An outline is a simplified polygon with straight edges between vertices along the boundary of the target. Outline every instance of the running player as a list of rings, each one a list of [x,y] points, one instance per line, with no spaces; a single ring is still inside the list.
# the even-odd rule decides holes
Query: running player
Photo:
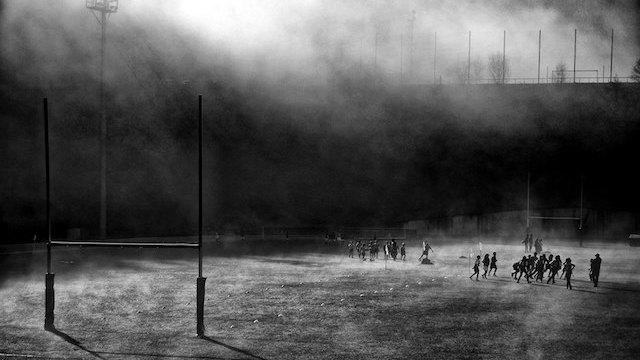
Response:
[[[478,254],[473,267],[474,273],[469,277],[471,280],[474,275],[476,276],[476,281],[480,281],[478,280],[479,272],[479,267],[481,262],[480,257]]]
[[[497,261],[496,252],[493,252],[493,257],[492,255],[490,267],[489,274],[491,274],[491,270],[493,270],[493,276],[496,276],[497,266]]]
[[[485,279],[487,279],[487,274],[489,267],[490,261],[489,254],[485,254],[485,255],[482,261],[483,267],[484,272],[482,276]]]
[[[528,258],[524,256],[523,257],[519,264],[519,275],[517,279],[518,284],[519,283],[522,276],[524,273],[526,279],[529,284],[530,282],[530,278],[528,270],[530,260],[529,260],[531,257]]]
[[[555,284],[555,277],[562,266],[561,260],[559,255],[556,255],[555,259],[551,262],[549,266],[550,272],[547,282],[548,285],[550,281],[554,284]]]

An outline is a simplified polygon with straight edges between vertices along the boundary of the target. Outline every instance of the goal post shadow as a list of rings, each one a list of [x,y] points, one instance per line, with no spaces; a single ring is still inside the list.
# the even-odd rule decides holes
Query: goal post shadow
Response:
[[[205,339],[204,310],[206,277],[203,277],[202,264],[203,231],[202,180],[203,176],[202,165],[203,124],[202,97],[201,93],[198,97],[198,227],[198,243],[180,242],[166,243],[103,241],[52,241],[50,182],[50,157],[49,134],[49,118],[48,99],[43,97],[43,108],[44,130],[46,205],[46,224],[47,230],[45,289],[45,314],[44,329],[57,334],[61,336],[55,327],[55,275],[52,270],[52,248],[56,246],[105,247],[167,248],[189,248],[198,250],[198,275],[196,281],[196,337]]]

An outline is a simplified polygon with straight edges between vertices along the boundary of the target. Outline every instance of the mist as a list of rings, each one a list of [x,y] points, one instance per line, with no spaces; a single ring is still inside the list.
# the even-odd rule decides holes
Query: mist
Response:
[[[609,71],[610,31],[615,33],[612,77],[627,77],[640,54],[637,5],[631,1],[554,2],[506,1],[414,2],[244,1],[120,1],[118,12],[110,16],[107,28],[106,69],[109,128],[109,226],[111,236],[190,234],[195,229],[197,185],[196,95],[205,95],[205,221],[209,230],[228,227],[251,229],[266,225],[301,226],[391,225],[417,218],[522,208],[526,171],[536,171],[541,206],[572,206],[575,198],[571,188],[578,177],[586,173],[591,206],[637,210],[639,193],[625,173],[639,151],[633,144],[638,132],[638,89],[632,85],[522,88],[456,86],[467,60],[469,30],[475,80],[488,79],[488,57],[502,51],[503,30],[511,77],[536,79],[538,30],[542,30],[541,69],[543,79],[559,62],[573,66],[573,30],[578,28],[576,69]],[[41,98],[47,96],[51,104],[54,234],[65,236],[66,229],[80,227],[94,234],[98,216],[99,26],[82,1],[7,1],[2,4],[0,76],[3,176],[3,233],[25,239],[42,227],[43,210]],[[437,38],[434,76],[434,32]]]

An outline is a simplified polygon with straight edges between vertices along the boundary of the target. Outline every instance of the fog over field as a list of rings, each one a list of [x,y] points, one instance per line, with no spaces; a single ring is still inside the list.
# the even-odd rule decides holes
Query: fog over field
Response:
[[[105,67],[108,129],[107,193],[109,237],[194,234],[196,217],[196,95],[204,95],[205,127],[205,222],[208,229],[241,228],[256,232],[263,226],[392,226],[419,218],[523,209],[527,172],[533,172],[537,207],[576,207],[577,182],[584,175],[586,189],[585,206],[597,209],[637,211],[640,195],[628,171],[637,156],[639,94],[636,84],[486,85],[458,85],[467,65],[469,30],[471,34],[471,81],[488,80],[489,56],[502,53],[503,30],[510,78],[537,78],[537,31],[542,30],[541,76],[545,80],[560,62],[573,69],[573,30],[577,29],[577,70],[604,70],[609,81],[610,34],[614,30],[613,78],[626,79],[639,55],[638,6],[632,1],[455,1],[333,2],[323,1],[120,1],[118,12],[108,17]],[[99,208],[100,32],[95,18],[82,1],[4,1],[1,8],[0,39],[1,160],[0,188],[3,241],[24,242],[43,232],[44,202],[41,97],[49,97],[51,118],[53,229],[56,237],[67,237],[67,229],[82,228],[87,238],[97,236]],[[436,83],[434,87],[434,32],[437,32]]]

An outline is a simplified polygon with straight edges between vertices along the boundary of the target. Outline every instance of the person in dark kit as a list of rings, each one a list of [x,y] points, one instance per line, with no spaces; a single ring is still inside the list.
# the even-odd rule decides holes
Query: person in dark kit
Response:
[[[481,262],[480,255],[478,255],[475,261],[473,268],[474,272],[469,278],[472,279],[475,274],[476,277],[476,281],[480,281],[478,280],[479,272],[479,267]]]
[[[555,259],[554,260],[549,262],[549,267],[550,273],[548,278],[547,283],[551,282],[555,285],[555,277],[562,266],[561,260],[559,255],[556,255]]]
[[[351,258],[353,258],[354,251],[354,247],[352,242],[349,242],[348,245],[348,249],[349,253],[348,257]]]
[[[545,268],[545,272],[548,271],[549,271],[549,275],[551,272],[551,265],[554,259],[553,255],[551,254],[550,253],[547,257],[547,260]]]
[[[359,258],[361,257],[361,245],[360,241],[356,241],[355,247]]]
[[[490,263],[490,261],[489,254],[485,254],[485,255],[482,261],[483,267],[484,272],[482,276],[485,279],[487,279],[487,275]]]
[[[543,254],[538,260],[536,264],[535,272],[536,276],[535,279],[536,283],[538,281],[543,282],[543,278],[546,264],[546,256]]]
[[[529,277],[533,277],[533,273],[536,269],[536,264],[538,261],[538,253],[534,251],[533,256],[529,255],[529,263],[527,269],[528,274],[529,272]]]
[[[562,262],[562,272],[559,278],[562,279],[566,272],[567,259],[566,258],[563,264]]]
[[[493,255],[491,259],[489,274],[491,274],[491,270],[493,270],[493,276],[496,276],[497,266],[497,261],[496,252],[493,252]]]
[[[367,242],[363,242],[362,246],[361,247],[361,259],[362,261],[366,261],[366,259],[368,247],[366,243]]]
[[[601,259],[599,254],[596,254],[594,259],[593,260],[591,268],[592,272],[592,280],[594,284],[594,288],[598,286],[599,277],[601,265]]]
[[[519,283],[523,274],[525,275],[525,279],[526,279],[528,283],[530,283],[529,268],[530,259],[531,257],[528,258],[524,256],[523,257],[519,264],[519,275],[517,279],[518,284]]]
[[[419,261],[421,261],[424,256],[427,260],[428,258],[429,253],[430,249],[432,252],[433,250],[428,243],[424,242],[423,243],[423,251],[419,259]]]
[[[535,251],[539,253],[541,253],[543,249],[543,242],[541,238],[537,238],[535,242]]]
[[[374,243],[372,240],[369,244],[369,250],[370,254],[369,255],[369,259],[370,261],[374,261],[375,251]]]
[[[566,283],[566,288],[571,290],[572,288],[571,282],[571,278],[573,270],[575,267],[575,265],[571,263],[571,259],[567,258],[565,262],[564,273],[565,273]]]
[[[392,239],[391,246],[391,255],[394,261],[397,259],[398,250],[397,243],[395,239]]]
[[[520,266],[520,262],[516,262],[514,263],[513,263],[512,267],[514,271],[511,274],[511,276],[515,279],[513,280],[517,279],[518,274],[519,272]]]
[[[401,246],[400,251],[401,259],[402,261],[406,261],[406,254],[405,243],[402,243]]]

